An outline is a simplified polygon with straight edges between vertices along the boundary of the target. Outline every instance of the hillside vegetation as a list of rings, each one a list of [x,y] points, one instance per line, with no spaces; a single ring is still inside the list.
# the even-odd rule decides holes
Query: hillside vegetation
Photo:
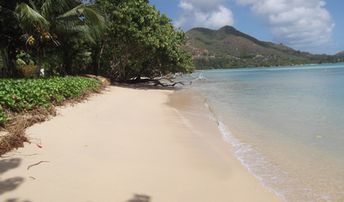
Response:
[[[197,69],[212,68],[222,68],[241,67],[264,66],[291,65],[313,63],[336,62],[343,61],[343,58],[327,55],[316,55],[304,52],[297,51],[282,44],[277,44],[270,42],[261,41],[253,37],[241,32],[230,26],[225,26],[218,30],[213,30],[205,28],[194,28],[187,32],[188,39],[185,48],[188,51],[192,54],[195,65]]]
[[[339,52],[335,55],[338,57],[344,57],[344,51],[340,51],[342,52]]]

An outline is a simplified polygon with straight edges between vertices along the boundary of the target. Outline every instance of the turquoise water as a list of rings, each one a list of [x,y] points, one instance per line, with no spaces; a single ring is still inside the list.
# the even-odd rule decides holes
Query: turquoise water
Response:
[[[288,201],[344,201],[344,64],[324,64],[295,67],[238,69],[230,70],[214,70],[200,71],[193,74],[194,79],[192,88],[202,94],[206,99],[209,107],[219,121],[219,128],[224,136],[225,140],[232,144],[234,151],[243,164],[267,186]]]

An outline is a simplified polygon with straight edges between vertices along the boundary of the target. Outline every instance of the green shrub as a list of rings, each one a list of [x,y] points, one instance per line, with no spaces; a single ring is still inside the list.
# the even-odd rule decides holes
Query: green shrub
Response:
[[[92,78],[76,77],[55,77],[57,78],[33,79],[22,79],[18,80],[4,79],[0,80],[0,124],[6,122],[6,117],[2,109],[7,109],[13,112],[22,112],[32,110],[38,108],[48,108],[53,105],[57,105],[66,100],[80,97],[84,95],[88,92],[97,91],[101,85],[100,81]]]
[[[7,120],[6,116],[1,106],[0,107],[0,126],[2,126]]]

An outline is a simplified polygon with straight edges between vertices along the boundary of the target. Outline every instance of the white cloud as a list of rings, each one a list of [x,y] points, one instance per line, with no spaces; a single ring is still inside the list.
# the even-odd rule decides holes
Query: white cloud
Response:
[[[178,27],[182,27],[187,29],[194,27],[205,27],[212,28],[216,29],[226,25],[233,25],[234,23],[233,14],[231,10],[224,5],[224,0],[181,0],[179,3],[179,7],[182,11],[180,16],[178,20],[176,21],[175,25]]]
[[[314,48],[328,45],[331,41],[331,37],[334,26],[332,18],[330,14],[325,7],[326,3],[324,0],[235,0],[241,5],[248,5],[254,13],[263,18],[270,28],[276,40],[296,48],[306,50],[314,50]]]
[[[217,9],[219,5],[223,5],[226,0],[181,0],[180,3],[185,2],[183,3],[188,3],[194,5],[199,9],[203,11],[207,11]]]
[[[190,11],[194,10],[194,8],[192,4],[191,3],[182,1],[182,2],[179,3],[179,7],[184,10],[187,11],[189,10]]]

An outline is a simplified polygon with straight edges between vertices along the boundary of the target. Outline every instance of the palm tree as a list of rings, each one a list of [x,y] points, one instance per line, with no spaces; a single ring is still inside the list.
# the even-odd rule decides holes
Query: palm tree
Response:
[[[75,36],[82,37],[92,43],[96,41],[97,37],[99,37],[105,26],[105,21],[103,16],[91,5],[84,4],[80,1],[70,0],[37,0],[33,1],[28,1],[31,3],[21,3],[17,6],[16,11],[20,23],[20,27],[26,32],[25,36],[27,45],[35,50],[37,58],[37,65],[36,74],[39,76],[42,65],[42,60],[44,56],[44,48],[48,45],[60,46],[66,36]]]

